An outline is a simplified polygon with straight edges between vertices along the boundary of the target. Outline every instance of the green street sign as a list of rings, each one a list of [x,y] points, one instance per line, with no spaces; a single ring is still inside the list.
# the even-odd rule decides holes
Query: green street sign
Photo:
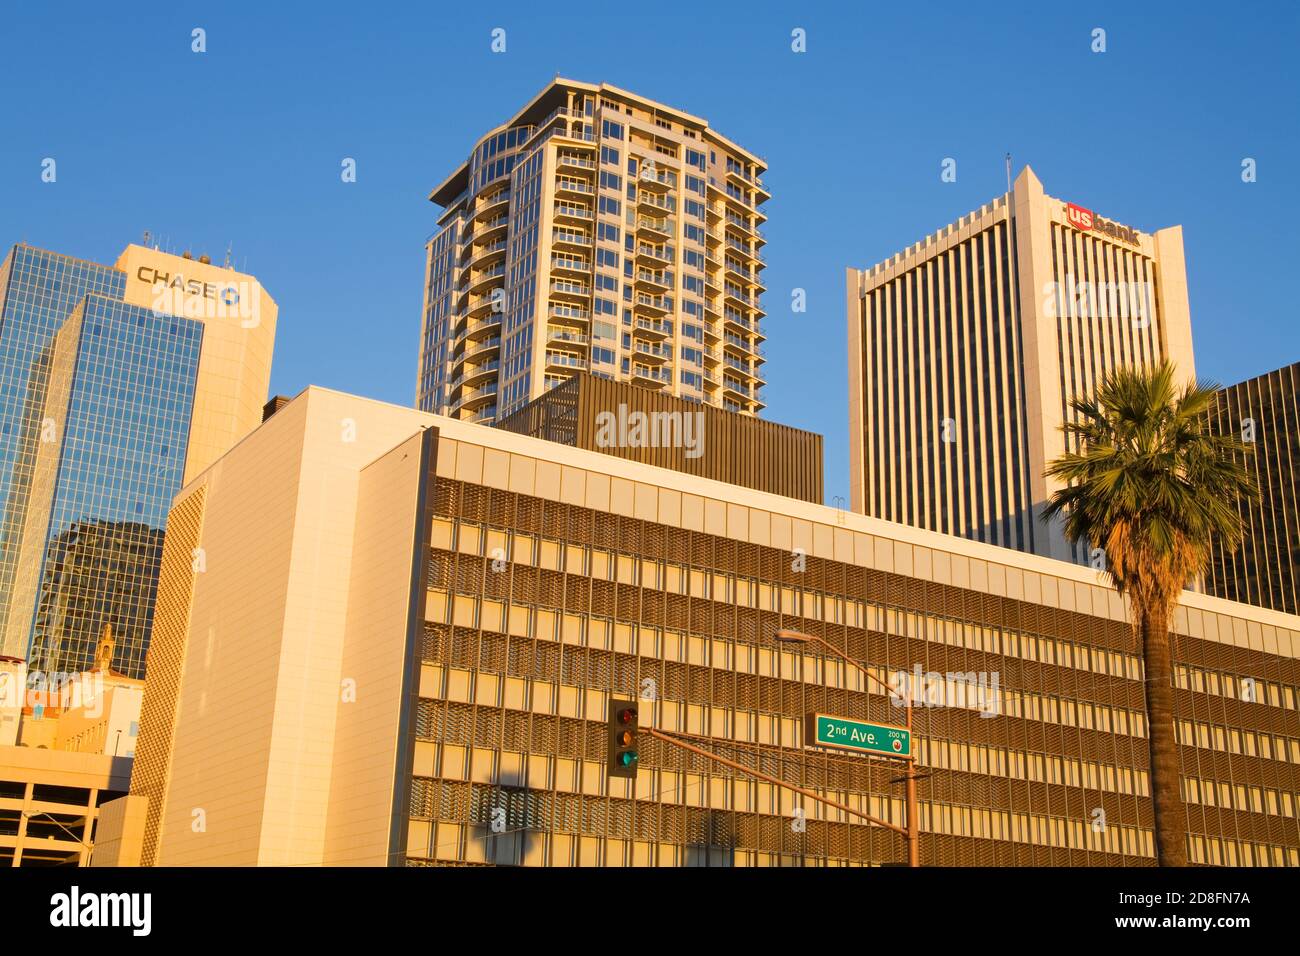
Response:
[[[905,727],[870,723],[853,719],[818,713],[812,713],[805,716],[805,744],[871,753],[904,759],[912,759],[911,734]]]

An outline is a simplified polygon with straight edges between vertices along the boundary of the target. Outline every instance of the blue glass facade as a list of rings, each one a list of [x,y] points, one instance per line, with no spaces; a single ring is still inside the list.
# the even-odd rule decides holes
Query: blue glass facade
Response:
[[[17,246],[10,258],[4,306],[5,342],[23,342],[5,353],[5,515],[7,578],[4,653],[27,657],[31,668],[50,672],[82,670],[91,664],[103,625],[111,625],[116,643],[113,668],[132,677],[143,677],[167,511],[182,484],[203,338],[203,322],[161,314],[122,301],[123,275],[111,269]],[[34,316],[58,329],[39,337]],[[44,338],[43,349],[29,345]]]
[[[25,522],[26,484],[32,470],[38,445],[23,439],[24,419],[31,414],[31,375],[34,366],[46,352],[58,329],[89,292],[122,298],[127,276],[110,267],[20,244],[14,247],[0,268],[0,509],[0,634],[7,620],[17,557],[17,539]]]

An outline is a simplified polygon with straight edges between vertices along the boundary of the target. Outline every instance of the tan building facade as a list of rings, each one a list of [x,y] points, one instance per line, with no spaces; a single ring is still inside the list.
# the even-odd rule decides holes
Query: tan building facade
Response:
[[[860,865],[905,860],[901,837],[647,737],[634,782],[605,776],[605,709],[610,696],[641,699],[642,723],[899,825],[905,811],[897,764],[808,746],[803,717],[813,711],[897,724],[898,709],[852,668],[773,640],[781,627],[820,636],[884,678],[921,671],[928,695],[916,714],[922,863],[950,865],[1149,865],[1154,861],[1140,664],[1124,605],[1091,569],[311,387],[182,491],[170,520],[150,674],[130,798],[104,811],[134,828],[134,839],[107,832],[116,864],[177,865]],[[1174,618],[1177,712],[1191,859],[1230,865],[1300,865],[1300,618],[1188,592]],[[955,682],[979,685],[979,705],[929,694]]]
[[[47,866],[87,866],[93,853],[102,807],[126,794],[138,730],[144,683],[107,670],[84,672],[54,686],[39,676],[31,682],[24,661],[0,656],[0,867]]]
[[[185,466],[186,483],[209,466],[261,423],[263,405],[267,401],[279,307],[257,278],[228,267],[130,243],[116,261],[115,268],[126,274],[124,301],[165,314],[202,320],[204,330]]]
[[[728,411],[580,372],[497,423],[497,427],[527,435],[784,496],[820,503],[824,500],[822,435],[756,417]]]
[[[606,84],[595,85],[557,78],[504,124],[490,130],[429,198],[444,209],[428,242],[417,401],[420,409],[483,423],[505,417],[579,369],[751,415],[762,409],[763,359],[760,305],[764,214],[760,207],[770,197],[760,178],[766,167],[759,157],[722,136],[705,120]]]
[[[1027,166],[1007,193],[871,269],[847,271],[852,507],[856,512],[1060,559],[1084,559],[1082,549],[1071,549],[1057,526],[1047,527],[1038,516],[1055,487],[1042,473],[1065,449],[1061,425],[1074,417],[1071,401],[1089,396],[1109,369],[1171,360],[1185,379],[1195,376],[1181,228],[1175,225],[1149,234],[1118,224],[1077,203],[1050,197]]]

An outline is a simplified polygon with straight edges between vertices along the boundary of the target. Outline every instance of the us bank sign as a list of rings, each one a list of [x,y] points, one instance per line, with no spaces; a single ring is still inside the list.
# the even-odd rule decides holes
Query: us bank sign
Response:
[[[1108,237],[1136,246],[1140,245],[1139,233],[1135,230],[1102,218],[1090,210],[1072,203],[1065,203],[1065,218],[1070,225],[1081,231],[1099,233]]]
[[[260,324],[260,289],[257,281],[241,280],[225,280],[215,283],[165,272],[143,264],[136,271],[135,279],[151,286],[153,297],[151,308],[158,312],[195,319],[237,319],[242,328],[253,328]]]

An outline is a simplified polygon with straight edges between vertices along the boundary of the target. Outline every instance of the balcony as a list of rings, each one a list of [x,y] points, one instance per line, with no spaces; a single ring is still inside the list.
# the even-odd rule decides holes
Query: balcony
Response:
[[[507,189],[486,198],[480,198],[471,218],[471,222],[478,223],[488,219],[497,214],[507,218],[510,199],[510,193]]]
[[[636,272],[634,280],[637,285],[650,287],[657,290],[666,291],[672,288],[674,281],[673,273],[664,271],[654,272],[642,269]]]
[[[637,233],[642,234],[661,235],[669,238],[672,234],[672,220],[638,217],[635,227]]]
[[[761,347],[752,343],[748,339],[735,335],[730,332],[724,332],[723,343],[725,348],[729,348],[744,355],[759,355],[763,354]]]
[[[665,213],[672,214],[676,212],[676,200],[671,196],[659,196],[650,192],[640,191],[638,194],[637,205],[645,209],[661,210]]]
[[[500,335],[495,335],[478,342],[467,341],[463,357],[465,361],[482,360],[499,350],[501,339]]]
[[[555,190],[557,194],[563,194],[589,196],[593,193],[593,189],[590,183],[579,180],[560,178],[555,181]]]
[[[728,283],[725,288],[725,298],[748,308],[756,308],[757,304],[754,299],[741,289]]]
[[[596,169],[596,161],[578,154],[561,151],[556,154],[556,164],[558,168],[568,171],[579,169],[592,172]]]
[[[464,373],[464,382],[467,387],[481,385],[496,377],[496,373],[500,366],[500,360],[492,359],[480,365],[474,366],[467,366]]]
[[[673,357],[673,350],[671,346],[659,344],[651,344],[640,341],[635,341],[633,347],[634,351],[639,357],[648,358],[657,362],[671,361]]]
[[[576,257],[553,255],[551,261],[552,272],[560,272],[585,275],[591,273],[591,263],[585,259]]]
[[[471,295],[478,294],[489,288],[494,284],[503,281],[506,271],[504,262],[497,266],[491,267],[478,272],[472,272],[468,290]]]
[[[733,161],[729,161],[726,170],[726,178],[733,183],[740,185],[747,185],[765,197],[770,198],[770,193],[766,188],[762,180],[758,175],[749,173],[738,167]]]
[[[476,390],[467,389],[461,394],[458,405],[461,410],[475,410],[480,409],[489,402],[494,402],[499,386],[499,382],[493,381]]]
[[[755,226],[750,224],[749,221],[742,217],[729,212],[725,215],[725,223],[729,227],[743,231],[746,235],[753,236],[757,236],[757,230]]]
[[[752,331],[753,327],[750,321],[739,313],[732,309],[726,309],[724,312],[724,320],[726,323],[739,328],[747,332]]]
[[[744,375],[749,376],[753,374],[751,368],[745,363],[729,355],[724,355],[724,364],[730,368]]]
[[[484,267],[500,258],[504,258],[509,243],[504,237],[489,243],[471,247],[470,259],[460,268],[478,269]]]
[[[591,296],[591,287],[584,283],[573,282],[560,279],[554,279],[551,284],[550,290],[552,294],[586,299]]]
[[[725,244],[727,249],[732,250],[742,256],[765,264],[763,256],[754,249],[736,240],[729,236],[725,237]]]
[[[553,329],[548,332],[547,339],[548,344],[561,348],[585,349],[590,340],[590,336],[584,333],[574,332],[563,329]]]
[[[671,384],[672,379],[671,370],[665,367],[653,367],[631,364],[631,374],[635,383],[642,384],[650,383],[656,385]]]
[[[656,266],[664,266],[671,265],[673,261],[674,251],[672,246],[638,243],[636,250],[637,260]]]
[[[545,358],[546,368],[557,368],[588,369],[589,363],[585,357],[576,356],[566,352],[555,352],[547,350]]]
[[[728,391],[747,399],[751,397],[752,393],[751,389],[747,386],[734,379],[724,376],[723,381],[724,392]]]
[[[591,310],[562,304],[550,303],[548,310],[548,315],[551,320],[562,322],[577,323],[587,323],[591,317]]]
[[[667,314],[673,310],[673,303],[671,298],[664,296],[654,296],[643,294],[637,294],[634,299],[634,307],[639,311],[644,311],[660,315]]]
[[[674,333],[672,323],[655,320],[643,319],[637,319],[633,327],[634,334],[646,335],[659,340]]]
[[[508,226],[509,215],[502,215],[482,223],[473,231],[470,241],[479,242],[503,236]]]
[[[668,170],[661,170],[657,169],[651,172],[651,167],[647,166],[643,159],[640,175],[636,177],[635,182],[641,186],[659,192],[665,192],[676,189],[678,180],[675,172]]]
[[[591,208],[583,205],[564,203],[557,203],[554,207],[553,213],[556,221],[573,222],[586,222],[594,219],[594,214]]]
[[[499,297],[490,293],[485,295],[470,297],[466,311],[469,318],[480,318],[494,313],[494,304],[499,301],[504,309],[504,295]]]
[[[576,247],[583,248],[591,246],[593,241],[591,235],[575,231],[556,229],[552,235],[552,244],[556,246]]]

